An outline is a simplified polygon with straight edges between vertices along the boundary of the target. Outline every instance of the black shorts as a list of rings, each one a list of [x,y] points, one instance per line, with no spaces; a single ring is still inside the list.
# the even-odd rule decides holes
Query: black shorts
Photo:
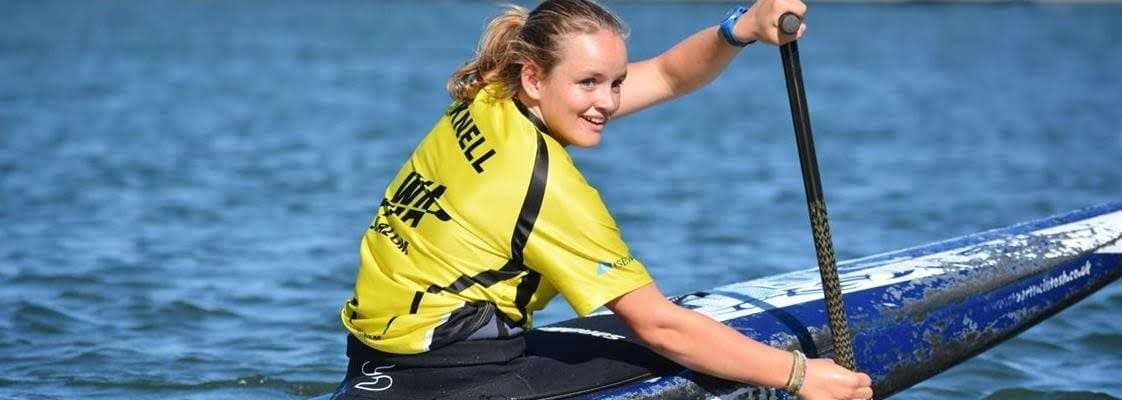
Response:
[[[384,399],[420,400],[425,399],[500,399],[524,398],[531,396],[537,391],[522,375],[533,371],[525,371],[530,364],[525,353],[526,343],[524,335],[510,338],[458,342],[424,353],[413,355],[399,355],[381,352],[370,348],[352,336],[348,336],[347,351],[349,359],[347,374],[331,400]]]
[[[463,399],[467,400],[496,399],[540,400],[568,398],[678,370],[679,366],[659,356],[640,344],[629,340],[612,341],[608,346],[603,339],[587,335],[544,332],[535,330],[511,338],[461,341],[424,353],[413,355],[399,355],[381,352],[370,348],[352,336],[348,336],[347,354],[350,360],[346,377],[337,389],[331,400],[378,399],[426,400],[431,399]],[[610,328],[618,332],[618,318],[583,318],[587,328]]]

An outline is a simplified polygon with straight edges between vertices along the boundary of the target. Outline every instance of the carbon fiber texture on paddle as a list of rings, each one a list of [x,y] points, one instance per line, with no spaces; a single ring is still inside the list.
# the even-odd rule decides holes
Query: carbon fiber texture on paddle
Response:
[[[855,372],[856,366],[851,335],[848,325],[848,321],[842,301],[841,290],[832,240],[825,204],[821,201],[814,201],[807,204],[810,213],[811,223],[822,282],[831,333],[835,344],[835,360],[842,366]]]

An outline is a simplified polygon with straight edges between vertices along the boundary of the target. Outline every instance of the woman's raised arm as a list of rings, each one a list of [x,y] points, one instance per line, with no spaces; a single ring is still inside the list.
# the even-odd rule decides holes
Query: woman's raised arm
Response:
[[[697,32],[656,57],[628,64],[627,80],[622,85],[620,107],[615,116],[620,117],[689,93],[711,82],[725,69],[741,48],[731,44],[720,35],[718,26],[713,26]],[[731,33],[737,41],[744,42],[760,41],[776,45],[795,40],[803,35],[804,25],[796,35],[781,35],[778,28],[778,19],[785,13],[792,13],[803,18],[807,7],[801,0],[758,0],[736,21]]]

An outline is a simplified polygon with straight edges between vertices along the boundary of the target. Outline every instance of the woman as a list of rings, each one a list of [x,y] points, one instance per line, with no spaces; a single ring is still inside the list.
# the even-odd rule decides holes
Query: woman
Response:
[[[806,360],[802,353],[781,351],[752,340],[718,322],[669,302],[653,283],[642,263],[631,255],[595,189],[586,182],[565,151],[565,146],[595,147],[608,121],[697,89],[715,78],[743,46],[757,40],[779,45],[802,35],[782,36],[775,25],[784,12],[803,16],[806,7],[798,0],[760,0],[749,9],[740,8],[718,25],[698,32],[656,58],[628,64],[624,26],[613,14],[591,0],[547,0],[530,12],[513,6],[491,21],[483,35],[477,55],[451,77],[447,87],[454,101],[387,188],[378,212],[363,239],[354,296],[344,307],[341,318],[348,331],[348,374],[334,398],[528,398],[558,391],[526,376],[550,369],[527,350],[523,332],[532,326],[532,314],[560,292],[580,316],[606,305],[652,350],[688,368],[712,376],[793,391],[805,399],[870,399],[870,377],[843,369],[827,359]]]

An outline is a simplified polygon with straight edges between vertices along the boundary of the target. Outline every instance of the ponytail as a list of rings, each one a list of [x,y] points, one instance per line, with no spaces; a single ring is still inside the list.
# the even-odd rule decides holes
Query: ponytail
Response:
[[[504,83],[500,97],[512,97],[516,88],[520,86],[521,57],[515,49],[519,48],[520,33],[527,20],[529,13],[525,8],[510,4],[504,11],[489,22],[480,40],[474,56],[451,75],[447,84],[447,90],[453,99],[463,102],[471,102],[481,89],[491,83],[498,81]]]
[[[467,103],[472,102],[479,91],[491,84],[498,83],[496,93],[491,93],[497,98],[511,98],[521,90],[521,74],[523,65],[534,65],[548,75],[559,61],[559,43],[564,35],[579,33],[594,33],[601,29],[610,29],[626,39],[628,29],[619,18],[594,0],[545,0],[531,12],[521,6],[508,5],[504,11],[489,22],[484,31],[474,56],[452,74],[447,83],[447,90],[454,100]]]

